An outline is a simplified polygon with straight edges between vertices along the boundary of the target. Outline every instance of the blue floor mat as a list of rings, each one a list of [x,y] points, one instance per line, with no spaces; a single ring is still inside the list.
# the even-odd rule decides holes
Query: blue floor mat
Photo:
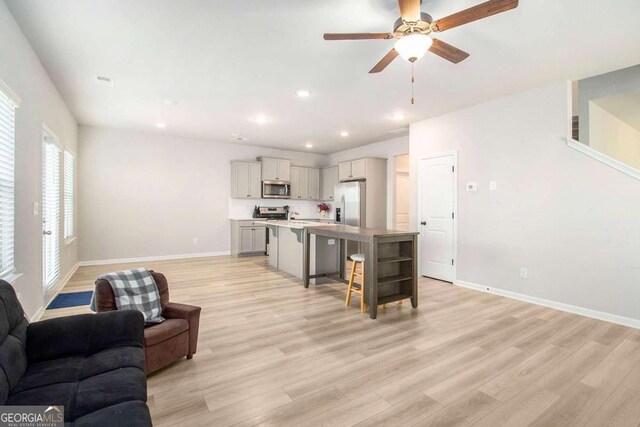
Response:
[[[89,305],[92,297],[93,291],[86,291],[84,292],[80,292],[66,293],[60,294],[51,302],[46,310],[71,307]]]

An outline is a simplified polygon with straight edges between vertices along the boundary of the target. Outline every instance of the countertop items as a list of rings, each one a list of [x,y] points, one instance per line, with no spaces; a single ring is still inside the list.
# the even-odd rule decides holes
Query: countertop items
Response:
[[[371,319],[376,319],[378,305],[411,298],[412,307],[417,308],[418,304],[417,286],[418,282],[417,257],[418,233],[375,228],[357,227],[342,225],[311,225],[304,228],[304,242],[311,242],[311,237],[340,240],[339,251],[339,257],[340,263],[338,272],[322,273],[318,274],[311,271],[312,259],[317,253],[313,253],[310,244],[304,243],[304,269],[303,274],[304,286],[308,287],[312,279],[320,277],[331,277],[338,273],[340,278],[345,279],[345,249],[347,240],[364,243],[366,292],[365,299],[369,307]]]
[[[290,228],[295,229],[302,229],[306,227],[315,226],[325,226],[329,224],[313,220],[310,221],[306,220],[255,220],[256,224],[259,224],[269,226],[274,226]]]

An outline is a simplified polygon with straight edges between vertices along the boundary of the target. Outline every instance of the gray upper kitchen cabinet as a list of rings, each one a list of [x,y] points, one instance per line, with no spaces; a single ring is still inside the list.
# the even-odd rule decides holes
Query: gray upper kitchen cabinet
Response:
[[[339,181],[346,181],[350,179],[351,177],[351,162],[349,161],[347,162],[343,162],[339,163],[338,167],[339,171]]]
[[[308,168],[308,199],[313,200],[321,200],[320,187],[320,169],[312,168]]]
[[[299,167],[293,166],[291,169],[291,199],[302,200],[308,198],[308,173],[307,168],[303,167]]]
[[[332,201],[334,200],[334,189],[335,185],[339,183],[339,169],[336,165],[335,167],[330,167],[322,169],[322,195],[321,200]]]
[[[320,200],[320,170],[316,168],[301,167],[293,166],[291,169],[291,199],[300,200]]]
[[[284,159],[273,158],[265,157],[260,158],[262,165],[262,180],[268,180],[291,181],[290,160]]]
[[[231,198],[261,198],[261,182],[262,168],[261,163],[257,162],[237,161],[233,161],[231,164]]]
[[[339,181],[348,181],[353,180],[366,179],[367,175],[367,158],[362,158],[364,159],[360,159],[339,163]]]

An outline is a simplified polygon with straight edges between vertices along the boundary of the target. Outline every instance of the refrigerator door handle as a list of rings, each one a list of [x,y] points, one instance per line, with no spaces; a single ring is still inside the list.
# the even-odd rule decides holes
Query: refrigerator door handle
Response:
[[[346,207],[345,196],[343,193],[341,196],[341,223],[344,224],[346,223]]]

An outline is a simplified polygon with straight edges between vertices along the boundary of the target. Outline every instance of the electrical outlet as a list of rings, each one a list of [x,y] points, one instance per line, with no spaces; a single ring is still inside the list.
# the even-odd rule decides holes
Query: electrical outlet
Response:
[[[490,181],[489,186],[489,190],[492,191],[496,191],[497,185],[496,181]]]
[[[528,269],[524,267],[521,267],[520,270],[520,277],[524,279],[527,279],[528,277]]]
[[[39,216],[39,204],[38,202],[34,202],[33,205],[33,215],[37,216],[38,214]]]
[[[194,238],[193,241],[193,245],[196,246],[198,245],[198,238]]]

